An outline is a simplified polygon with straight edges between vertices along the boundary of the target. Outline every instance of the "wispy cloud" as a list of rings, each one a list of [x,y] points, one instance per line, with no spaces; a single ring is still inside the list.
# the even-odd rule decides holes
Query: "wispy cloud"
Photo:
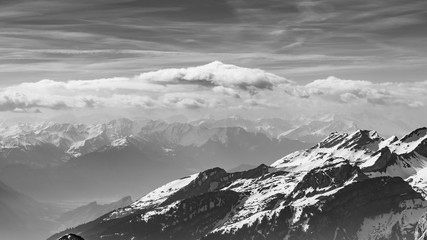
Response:
[[[423,30],[427,21],[424,11],[427,3],[422,0],[370,1],[366,0],[347,2],[332,0],[310,1],[279,1],[273,0],[259,1],[220,0],[196,1],[192,0],[176,1],[169,0],[155,1],[144,0],[136,1],[82,1],[48,0],[38,1],[21,0],[0,2],[0,51],[5,53],[0,61],[0,74],[6,74],[11,81],[33,80],[55,77],[59,79],[76,78],[89,79],[121,74],[136,74],[142,71],[174,66],[181,67],[206,63],[217,59],[249,67],[261,67],[274,73],[285,73],[277,66],[288,69],[288,78],[304,79],[339,74],[349,78],[358,77],[354,70],[363,74],[373,73],[381,82],[391,78],[383,70],[382,65],[398,62],[401,68],[414,68],[400,61],[404,57],[426,58],[427,53],[422,49],[427,37],[427,33]],[[142,51],[167,52],[151,57]],[[327,56],[322,59],[307,61],[306,56]],[[310,73],[290,70],[290,68],[317,70]],[[62,62],[52,68],[50,62]],[[333,66],[323,70],[318,66]],[[362,65],[356,58],[364,58]],[[179,53],[183,57],[178,57],[171,52]],[[419,65],[417,72],[424,71]],[[420,81],[418,74],[413,77]],[[342,57],[342,61],[333,60]]]
[[[383,83],[373,83],[369,81],[353,80],[344,80],[333,77],[330,77],[326,79],[316,80],[304,86],[300,86],[287,92],[292,95],[304,98],[308,98],[321,99],[327,101],[337,102],[343,104],[356,104],[394,106],[401,105],[407,107],[423,107],[427,102],[427,96],[425,96],[425,91],[427,91],[427,81],[422,82],[404,83],[389,82]]]

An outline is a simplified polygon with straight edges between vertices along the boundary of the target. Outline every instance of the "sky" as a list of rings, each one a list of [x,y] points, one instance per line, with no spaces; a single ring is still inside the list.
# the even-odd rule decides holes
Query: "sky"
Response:
[[[334,113],[346,114],[363,112],[401,120],[412,126],[422,125],[426,117],[427,67],[427,0],[320,0],[316,1],[292,0],[88,0],[0,0],[0,117],[26,119],[50,118],[57,115],[110,114],[139,116],[161,116],[183,114],[193,117],[237,113],[251,117],[268,116],[294,116],[303,114]]]

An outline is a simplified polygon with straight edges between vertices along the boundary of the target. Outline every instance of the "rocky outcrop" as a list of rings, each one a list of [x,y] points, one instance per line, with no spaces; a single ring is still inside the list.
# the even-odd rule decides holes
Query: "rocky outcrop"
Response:
[[[65,235],[58,239],[59,240],[84,240],[83,238],[77,235],[73,234],[69,234]]]
[[[296,199],[304,197],[310,197],[320,193],[332,190],[341,187],[348,181],[357,181],[367,179],[367,176],[361,172],[361,171],[357,166],[353,165],[348,161],[341,161],[337,162],[334,162],[318,168],[313,169],[304,176],[301,182],[298,183],[293,192],[293,198]]]
[[[396,164],[398,158],[397,154],[393,153],[392,152],[389,147],[384,147],[384,148],[378,151],[372,155],[373,158],[377,157],[377,159],[373,165],[365,168],[364,167],[363,171],[368,172],[385,172],[387,168],[388,167],[394,164]]]
[[[419,220],[415,230],[415,240],[427,240],[427,213],[425,213]]]

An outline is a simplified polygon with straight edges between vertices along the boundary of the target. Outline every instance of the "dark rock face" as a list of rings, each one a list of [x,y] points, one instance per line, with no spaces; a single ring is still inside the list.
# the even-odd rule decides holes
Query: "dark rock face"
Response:
[[[348,135],[349,134],[342,134],[338,133],[334,132],[336,133],[331,133],[327,138],[320,142],[312,148],[318,147],[321,148],[330,148],[335,146],[343,142]]]
[[[203,172],[190,184],[177,192],[168,199],[161,205],[165,205],[181,199],[187,198],[209,192],[215,191],[229,185],[237,179],[245,179],[256,178],[262,176],[267,173],[269,168],[263,164],[248,171],[232,173],[228,173],[224,170],[220,168],[214,168]]]
[[[427,127],[423,127],[415,130],[410,133],[402,138],[401,141],[403,142],[407,142],[412,141],[417,138],[426,134],[427,132]]]
[[[427,157],[427,140],[423,140],[417,147],[414,151],[422,156]]]
[[[318,168],[313,169],[305,175],[301,182],[298,183],[293,192],[294,198],[308,197],[343,186],[345,182],[350,180],[353,176],[355,180],[367,179],[367,176],[361,172],[361,170],[356,166],[352,165],[347,161],[341,161],[343,162],[334,163]],[[312,191],[307,192],[310,188]]]
[[[378,133],[374,131],[363,130],[359,130],[350,137],[352,138],[347,139],[347,141],[340,146],[339,149],[345,148],[352,149],[357,149],[362,150],[366,149],[371,151],[375,151],[379,149],[377,147],[377,143],[378,143],[383,140],[381,137],[379,137]]]
[[[69,234],[65,235],[58,239],[59,240],[84,240],[83,238],[77,235],[73,234]]]
[[[274,215],[270,218],[265,217],[260,219],[252,224],[247,224],[242,226],[241,228],[234,232],[224,233],[216,232],[210,233],[201,238],[203,240],[235,240],[250,239],[259,240],[266,239],[271,240],[282,239],[286,239],[285,237],[289,235],[292,230],[289,226],[290,224],[290,220],[295,213],[291,207],[284,207],[281,211]],[[295,238],[288,238],[291,239],[297,239]]]
[[[395,153],[392,153],[388,147],[384,147],[384,148],[377,152],[373,154],[373,157],[376,157],[378,154],[378,160],[371,166],[364,169],[365,172],[376,172],[374,171],[381,172],[385,172],[389,166],[390,166],[397,163],[396,162],[398,157]]]
[[[404,181],[400,178],[382,177],[384,178],[376,178],[354,183],[343,189],[337,192],[334,196],[322,198],[323,204],[320,208],[308,208],[304,210],[303,216],[307,216],[309,227],[307,231],[295,231],[296,239],[317,239],[322,240],[333,239],[337,229],[343,230],[347,236],[354,238],[364,218],[371,217],[381,214],[390,212],[404,210],[399,208],[399,204],[405,200],[423,200],[420,194],[416,192]],[[401,234],[396,228],[393,234]],[[411,239],[410,235],[405,237]]]
[[[415,240],[427,240],[427,213],[425,213],[419,220],[415,230]]]

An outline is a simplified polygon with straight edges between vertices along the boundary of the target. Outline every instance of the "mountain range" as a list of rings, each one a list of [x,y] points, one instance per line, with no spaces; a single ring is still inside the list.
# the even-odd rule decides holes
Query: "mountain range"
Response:
[[[288,121],[281,119],[267,119],[249,120],[234,116],[224,119],[205,119],[183,123],[174,122],[170,123],[161,120],[141,121],[134,121],[127,119],[119,119],[100,124],[90,125],[46,122],[41,124],[22,124],[0,127],[0,180],[19,191],[41,200],[71,200],[77,197],[83,196],[88,200],[100,198],[116,199],[121,196],[130,195],[136,197],[161,184],[183,175],[199,172],[204,169],[218,166],[228,170],[244,164],[257,165],[261,162],[270,163],[291,152],[309,147],[317,139],[327,136],[326,132],[331,129],[348,132],[356,130],[355,124],[337,119],[327,119],[323,121]],[[99,189],[95,193],[92,189]]]
[[[43,225],[32,235],[45,236],[55,230],[73,227],[90,221],[114,209],[130,205],[130,197],[115,204],[103,205],[98,204],[93,201],[100,198],[105,202],[110,202],[123,196],[131,195],[138,198],[156,187],[182,176],[193,175],[208,169],[229,169],[227,175],[236,176],[249,172],[249,179],[257,177],[252,172],[264,173],[265,169],[255,168],[261,163],[272,164],[276,160],[296,151],[310,148],[317,141],[328,137],[329,132],[337,131],[348,135],[358,129],[357,125],[352,121],[332,115],[316,119],[299,118],[290,120],[276,118],[250,120],[235,116],[223,119],[215,119],[209,118],[183,122],[168,122],[161,120],[147,120],[135,121],[127,119],[118,119],[103,123],[91,125],[48,122],[37,124],[0,125],[0,180],[15,192],[23,195],[42,206],[46,210],[39,214],[32,212],[23,218],[27,222],[34,222]],[[41,202],[56,202],[60,204],[68,202],[92,202],[66,213],[55,204],[46,204]],[[416,181],[422,183],[422,178],[417,175],[410,175]],[[32,228],[23,228],[22,232],[28,233]],[[267,172],[274,171],[273,164]],[[298,174],[303,174],[302,169],[297,169]],[[300,161],[295,156],[295,162]],[[418,187],[412,183],[413,188]]]
[[[312,147],[286,155],[269,166],[263,164],[249,170],[230,173],[220,168],[213,168],[175,180],[160,187],[124,208],[117,209],[89,223],[81,225],[68,231],[77,233],[87,240],[146,239],[317,239],[321,240],[340,239],[414,239],[415,233],[422,234],[424,230],[420,224],[417,228],[418,221],[427,210],[425,187],[427,155],[427,128],[419,128],[401,138],[394,137],[382,138],[376,131],[360,130],[350,133],[333,133]],[[67,232],[63,232],[49,238],[49,240],[58,238]]]

